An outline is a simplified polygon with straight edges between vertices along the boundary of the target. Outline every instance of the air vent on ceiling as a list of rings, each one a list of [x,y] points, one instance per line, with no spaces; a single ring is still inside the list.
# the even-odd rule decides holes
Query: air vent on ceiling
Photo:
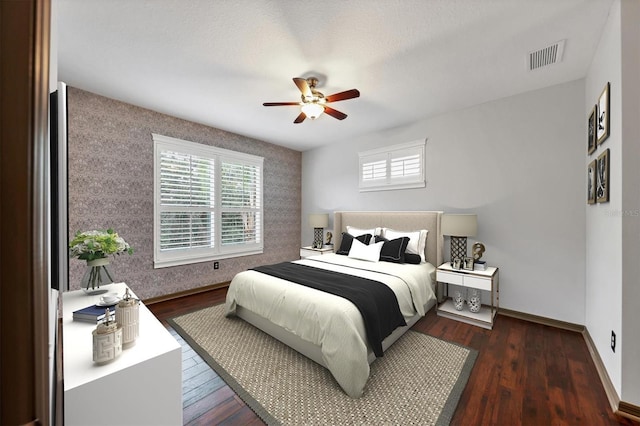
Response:
[[[565,42],[567,40],[562,40],[547,47],[529,53],[529,57],[528,64],[529,70],[533,70],[560,62],[562,58]]]

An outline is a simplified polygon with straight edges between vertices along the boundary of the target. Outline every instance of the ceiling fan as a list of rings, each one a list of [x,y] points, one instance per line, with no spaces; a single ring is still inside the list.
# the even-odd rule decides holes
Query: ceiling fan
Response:
[[[316,90],[318,79],[314,77],[307,78],[292,78],[301,93],[301,102],[265,102],[262,106],[301,106],[301,112],[294,121],[295,125],[302,122],[306,119],[304,118],[317,119],[323,112],[339,120],[343,120],[347,115],[326,105],[327,103],[351,99],[359,97],[360,93],[357,89],[353,89],[341,92],[331,95],[325,97],[322,93]]]

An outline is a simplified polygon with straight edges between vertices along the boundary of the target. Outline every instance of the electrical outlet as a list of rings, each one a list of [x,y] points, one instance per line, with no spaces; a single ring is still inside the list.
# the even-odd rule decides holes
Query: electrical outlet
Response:
[[[217,262],[214,262],[214,270],[218,270],[219,268],[219,262],[215,261]]]
[[[616,344],[616,335],[614,331],[612,329],[611,336],[611,348],[613,352],[615,352]]]

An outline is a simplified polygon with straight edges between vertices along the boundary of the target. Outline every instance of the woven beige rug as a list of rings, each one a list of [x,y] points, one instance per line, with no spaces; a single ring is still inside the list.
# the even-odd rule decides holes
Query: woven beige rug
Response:
[[[280,342],[240,319],[224,317],[224,305],[217,305],[169,320],[170,324],[245,402],[268,424],[305,425],[384,425],[388,424],[419,425],[448,425],[468,379],[477,355],[477,351],[454,344],[417,332],[409,331],[385,352],[385,356],[372,362],[370,377],[363,397],[354,400],[343,392],[328,370],[296,352]]]

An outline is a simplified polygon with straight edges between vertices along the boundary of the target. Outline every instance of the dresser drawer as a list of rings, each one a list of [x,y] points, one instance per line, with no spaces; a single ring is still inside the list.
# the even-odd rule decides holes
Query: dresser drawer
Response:
[[[482,290],[491,291],[491,279],[475,277],[471,276],[464,276],[463,282],[465,287],[469,287],[476,288]]]
[[[438,270],[436,279],[438,282],[442,282],[457,285],[463,285],[463,276],[459,274],[444,272]]]

